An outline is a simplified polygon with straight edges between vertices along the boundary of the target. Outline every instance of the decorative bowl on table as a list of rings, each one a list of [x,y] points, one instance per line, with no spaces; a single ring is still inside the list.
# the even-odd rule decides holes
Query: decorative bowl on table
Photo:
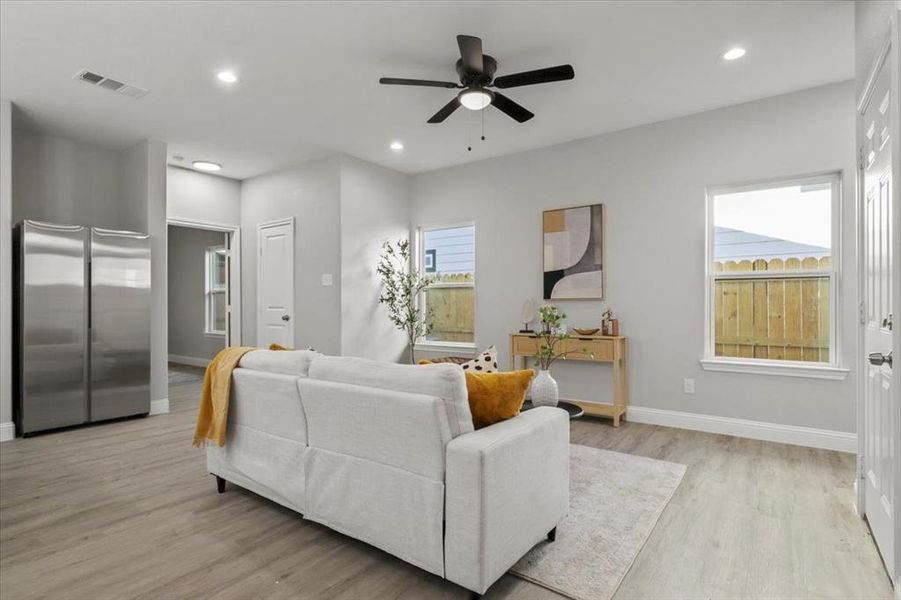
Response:
[[[600,330],[600,328],[578,328],[574,327],[573,329],[577,334],[586,336],[593,335],[597,334]]]

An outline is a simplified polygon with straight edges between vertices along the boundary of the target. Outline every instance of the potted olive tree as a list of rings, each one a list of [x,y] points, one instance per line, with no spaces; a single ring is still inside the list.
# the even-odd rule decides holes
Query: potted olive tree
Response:
[[[409,240],[398,240],[397,242],[385,241],[377,270],[382,282],[382,291],[378,301],[387,307],[390,321],[407,336],[410,363],[415,364],[414,350],[416,341],[431,331],[430,319],[424,316],[420,304],[420,297],[427,287],[433,282],[433,278],[421,274],[411,262],[411,250]]]
[[[538,339],[538,347],[534,358],[539,368],[538,375],[534,378],[531,388],[531,399],[534,406],[556,406],[559,401],[559,392],[557,383],[550,374],[549,369],[554,362],[559,359],[566,360],[569,351],[558,351],[558,345],[571,337],[562,328],[562,324],[567,315],[554,305],[546,305],[538,309],[540,325],[536,335]],[[589,354],[586,347],[577,352],[587,354],[593,358],[593,354]]]

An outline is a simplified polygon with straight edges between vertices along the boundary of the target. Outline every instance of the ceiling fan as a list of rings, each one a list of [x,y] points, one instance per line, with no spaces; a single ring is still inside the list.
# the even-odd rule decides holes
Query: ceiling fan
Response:
[[[512,74],[494,78],[498,62],[491,56],[482,53],[482,40],[476,36],[458,35],[457,39],[461,56],[456,62],[456,69],[461,83],[441,81],[382,77],[379,81],[381,84],[438,87],[463,90],[428,120],[428,123],[441,123],[461,105],[470,110],[481,110],[491,105],[521,123],[534,117],[533,113],[499,92],[488,89],[492,87],[502,89],[574,79],[574,71],[571,65],[563,65]]]

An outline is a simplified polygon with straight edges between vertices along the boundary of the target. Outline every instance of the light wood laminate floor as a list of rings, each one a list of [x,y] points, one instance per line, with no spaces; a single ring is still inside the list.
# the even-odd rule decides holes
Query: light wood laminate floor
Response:
[[[213,478],[206,473],[204,453],[189,446],[199,386],[195,381],[170,387],[171,414],[76,429],[0,444],[0,596],[5,600],[36,598],[97,599],[158,598],[337,598],[468,598],[464,590],[375,549],[310,522],[269,501],[231,485],[225,494],[217,495]],[[854,461],[851,455],[631,423],[614,430],[607,421],[584,419],[572,422],[572,442],[687,464],[688,473],[615,596],[615,600],[658,598],[891,598],[891,589],[864,523],[851,512]],[[507,575],[490,589],[486,598],[545,599],[559,596]]]

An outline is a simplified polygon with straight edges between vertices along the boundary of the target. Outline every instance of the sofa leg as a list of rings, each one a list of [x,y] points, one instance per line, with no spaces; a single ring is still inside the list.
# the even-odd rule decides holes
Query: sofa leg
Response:
[[[483,595],[476,592],[472,591],[471,590],[470,595],[471,600],[481,600],[482,596]]]
[[[557,528],[555,526],[547,535],[547,541],[550,542],[554,542],[556,539]]]
[[[216,480],[218,493],[224,493],[225,489],[226,480],[221,477],[217,475],[216,476]]]

